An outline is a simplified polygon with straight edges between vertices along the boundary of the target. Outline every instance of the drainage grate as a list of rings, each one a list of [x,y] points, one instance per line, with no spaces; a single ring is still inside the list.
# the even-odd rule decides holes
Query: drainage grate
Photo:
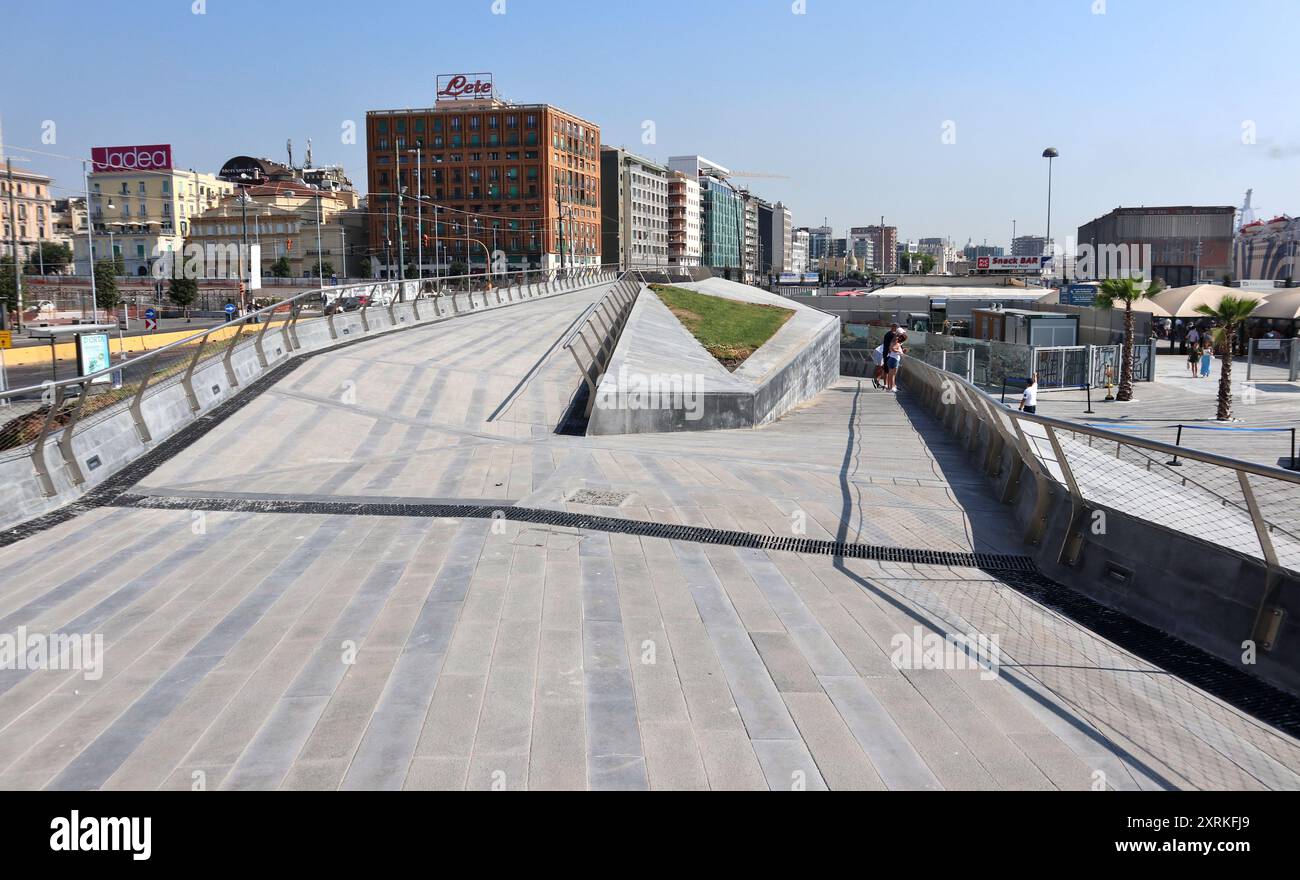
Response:
[[[978,568],[990,571],[1037,571],[1028,556],[913,549],[760,534],[541,509],[484,505],[365,502],[335,502],[296,500],[217,498],[123,494],[112,503],[116,506],[234,512],[408,517],[427,518],[502,518],[512,521],[709,544],[920,565]]]
[[[1300,736],[1300,698],[1295,697],[1200,649],[1052,581],[1036,571],[1030,572],[1013,571],[999,574],[999,579],[1028,598],[1060,613],[1091,631],[1150,663],[1294,737]]]

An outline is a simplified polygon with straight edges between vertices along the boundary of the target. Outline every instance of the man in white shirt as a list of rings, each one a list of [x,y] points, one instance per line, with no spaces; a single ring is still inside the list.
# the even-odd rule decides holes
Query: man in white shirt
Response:
[[[1036,410],[1038,389],[1038,374],[1034,373],[1031,379],[1031,383],[1024,389],[1020,403],[1019,409],[1030,414],[1036,414]]]

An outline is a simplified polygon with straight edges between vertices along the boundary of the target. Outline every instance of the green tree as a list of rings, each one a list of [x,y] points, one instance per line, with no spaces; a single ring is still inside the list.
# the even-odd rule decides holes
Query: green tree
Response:
[[[111,310],[119,304],[117,284],[117,272],[113,261],[107,260],[98,260],[94,268],[95,290],[95,302],[99,308]]]
[[[194,279],[181,277],[172,279],[169,284],[168,299],[174,304],[184,310],[186,322],[190,322],[190,310],[198,298],[198,282]]]
[[[1116,397],[1117,401],[1131,401],[1133,393],[1133,378],[1135,323],[1133,304],[1141,299],[1153,296],[1163,289],[1163,282],[1156,280],[1143,287],[1131,277],[1105,279],[1101,281],[1094,303],[1095,308],[1110,310],[1122,302],[1125,310],[1120,382]]]
[[[38,274],[43,267],[45,274],[58,274],[72,262],[72,252],[70,247],[63,243],[46,241],[39,244],[37,249],[30,255],[24,268],[24,274]]]
[[[458,259],[451,263],[449,274],[452,277],[462,276],[467,274],[467,268],[465,263]]]
[[[322,277],[328,277],[334,274],[334,268],[331,262],[327,260],[321,262],[319,267],[320,273]]]
[[[929,254],[916,254],[915,257],[918,261],[921,274],[930,274],[934,269],[936,265],[936,258]]]
[[[16,285],[13,258],[9,256],[0,257],[0,302],[6,315],[8,311],[17,307]]]
[[[271,265],[270,272],[271,276],[277,278],[290,278],[292,270],[289,261],[286,256],[281,256]]]
[[[1259,300],[1230,295],[1222,296],[1217,306],[1201,305],[1196,307],[1196,312],[1212,319],[1218,325],[1213,334],[1213,346],[1220,355],[1222,363],[1218,391],[1217,420],[1230,421],[1232,417],[1231,369],[1238,327],[1261,305]]]

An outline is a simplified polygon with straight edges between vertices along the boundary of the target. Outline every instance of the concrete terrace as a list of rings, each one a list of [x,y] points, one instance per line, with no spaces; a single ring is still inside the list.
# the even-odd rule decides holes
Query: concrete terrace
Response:
[[[973,567],[881,562],[502,520],[289,512],[297,502],[452,503],[560,510],[657,522],[921,549],[1017,554],[1023,551],[1010,518],[957,447],[908,401],[846,378],[811,402],[762,429],[586,438],[554,433],[579,379],[559,340],[599,292],[587,291],[409,330],[311,358],[130,489],[141,505],[97,508],[0,550],[0,631],[103,633],[108,657],[98,681],[73,672],[0,670],[0,788],[230,788],[416,788],[1017,789],[1300,788],[1299,744],[1025,596],[1013,579]],[[999,635],[1002,664],[995,678],[982,669],[898,669],[890,659],[897,636],[975,633]]]

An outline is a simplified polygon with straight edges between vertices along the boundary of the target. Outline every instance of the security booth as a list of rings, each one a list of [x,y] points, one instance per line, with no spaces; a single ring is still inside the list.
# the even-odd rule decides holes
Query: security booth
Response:
[[[972,313],[975,329],[974,338],[1017,344],[1036,348],[1074,346],[1078,344],[1078,315],[1017,309],[975,309]]]
[[[58,359],[57,354],[57,344],[72,342],[75,346],[76,362],[79,376],[88,375],[108,367],[111,362],[109,350],[109,333],[120,329],[115,324],[77,324],[29,329],[28,336],[34,339],[48,339],[50,345],[51,367],[51,378],[57,380]]]

